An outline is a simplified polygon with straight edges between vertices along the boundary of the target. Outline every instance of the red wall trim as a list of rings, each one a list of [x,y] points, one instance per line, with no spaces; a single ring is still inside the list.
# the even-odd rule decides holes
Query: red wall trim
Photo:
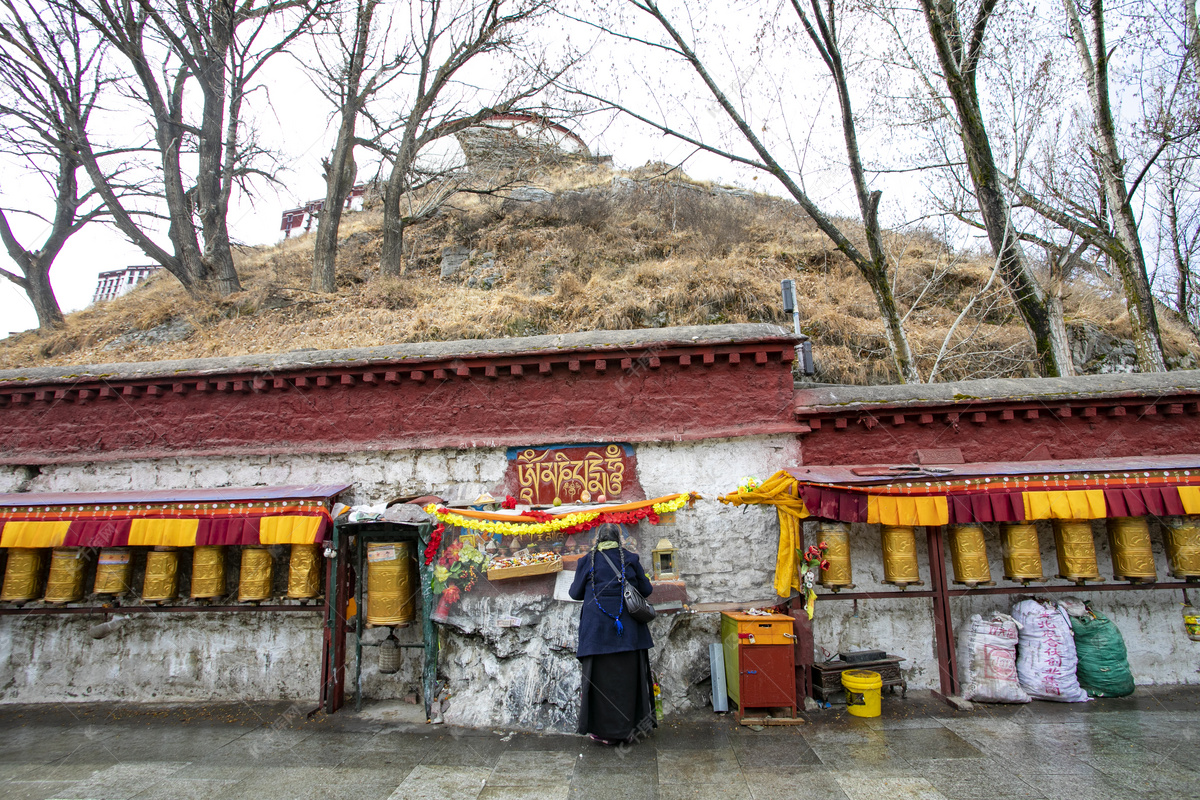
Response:
[[[797,409],[797,418],[812,430],[803,438],[805,465],[910,463],[919,449],[958,448],[967,462],[1045,458],[1064,459],[1161,455],[1193,451],[1200,434],[1200,394],[1182,394],[1156,401],[1154,397],[1130,397],[1117,399],[1037,402],[988,401],[922,408],[875,406],[869,409],[825,410]]]
[[[66,387],[7,386],[0,390],[0,464],[36,464],[202,455],[234,455],[522,445],[575,441],[679,441],[805,431],[793,416],[792,341],[775,337],[727,344],[668,345],[611,350],[540,352],[352,365],[277,372],[164,376],[116,381],[83,380]]]

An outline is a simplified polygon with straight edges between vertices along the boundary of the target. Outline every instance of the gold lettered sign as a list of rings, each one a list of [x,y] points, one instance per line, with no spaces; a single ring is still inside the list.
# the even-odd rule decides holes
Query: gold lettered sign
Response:
[[[511,448],[508,452],[507,486],[521,504],[550,505],[557,499],[565,503],[645,499],[636,479],[636,461],[632,447],[627,444],[597,444],[557,446],[534,448]]]

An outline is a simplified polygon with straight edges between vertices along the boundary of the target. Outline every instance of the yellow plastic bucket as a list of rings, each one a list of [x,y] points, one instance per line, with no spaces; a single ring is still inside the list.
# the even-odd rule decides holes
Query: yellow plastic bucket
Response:
[[[842,683],[846,693],[848,712],[852,715],[860,717],[878,717],[881,712],[881,700],[882,678],[879,673],[867,670],[847,670],[841,674]]]

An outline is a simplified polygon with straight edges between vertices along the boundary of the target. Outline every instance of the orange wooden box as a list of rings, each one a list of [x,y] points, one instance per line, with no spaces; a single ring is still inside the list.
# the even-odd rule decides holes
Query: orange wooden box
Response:
[[[722,639],[730,637],[738,639],[741,644],[767,645],[772,644],[794,644],[796,640],[794,633],[794,621],[792,617],[778,614],[772,614],[767,616],[746,614],[733,612],[723,612],[722,616],[727,620],[722,623]]]

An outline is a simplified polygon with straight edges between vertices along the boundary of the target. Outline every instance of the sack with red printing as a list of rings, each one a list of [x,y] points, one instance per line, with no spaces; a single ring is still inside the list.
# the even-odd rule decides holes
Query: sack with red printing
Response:
[[[1028,703],[1031,699],[1019,683],[1016,665],[1016,653],[1019,626],[1013,617],[995,611],[985,618],[977,614],[972,616],[967,625],[959,634],[957,657],[962,698],[973,701],[996,703]]]
[[[1076,673],[1078,663],[1072,628],[1067,614],[1056,605],[1029,599],[1017,603],[1013,608],[1013,616],[1020,627],[1017,654],[1017,674],[1022,688],[1033,698],[1061,702],[1086,702],[1089,698],[1079,684]]]

